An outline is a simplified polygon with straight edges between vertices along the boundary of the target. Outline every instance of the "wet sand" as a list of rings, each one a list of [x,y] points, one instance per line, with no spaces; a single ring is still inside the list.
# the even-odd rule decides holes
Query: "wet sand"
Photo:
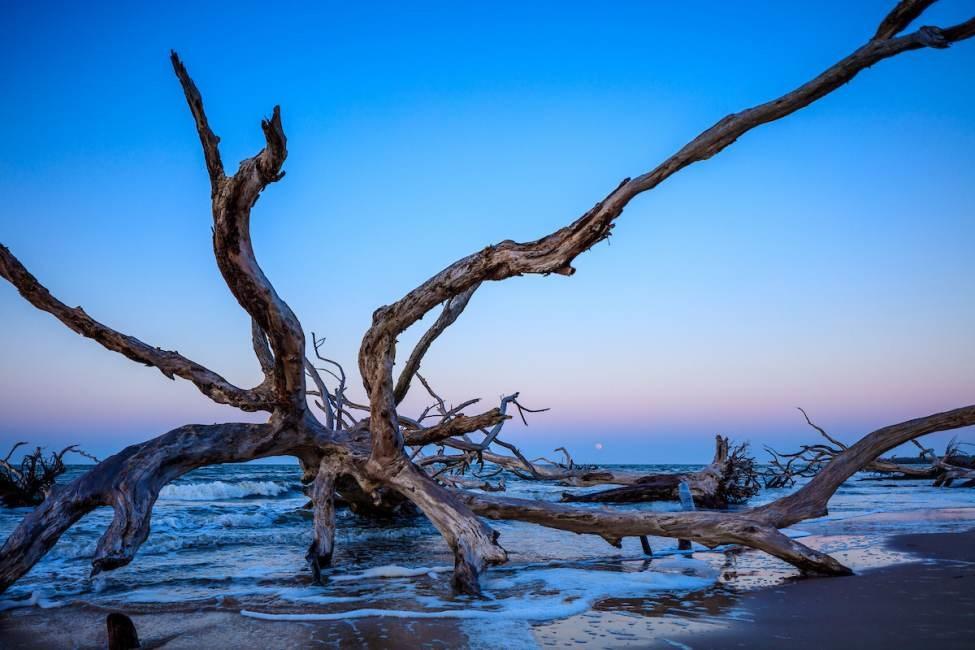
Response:
[[[140,614],[128,612],[136,627],[143,649],[190,650],[212,650],[253,648],[268,649],[331,647],[354,648],[420,648],[441,649],[466,647],[469,641],[455,621],[450,619],[413,621],[401,619],[372,618],[338,622],[304,622],[262,621],[241,616],[237,611],[217,610],[159,611]],[[73,605],[49,610],[16,610],[0,615],[0,648],[12,650],[73,648],[90,649],[107,647],[105,619],[110,610],[87,606]]]
[[[913,534],[894,537],[887,544],[895,550],[910,552],[925,561],[872,570],[847,578],[808,579],[743,595],[736,604],[744,620],[719,631],[671,638],[696,650],[731,648],[788,648],[792,650],[831,648],[881,649],[930,647],[945,650],[975,647],[975,530],[964,533]],[[647,644],[652,648],[674,648],[674,643],[659,642]]]
[[[921,561],[868,571],[850,578],[808,579],[743,594],[713,593],[705,597],[714,623],[702,631],[699,627],[679,628],[651,639],[633,620],[662,617],[669,608],[666,598],[658,604],[658,612],[607,613],[595,610],[565,629],[558,621],[534,627],[534,642],[541,646],[590,645],[594,647],[689,648],[884,648],[935,646],[942,650],[973,647],[975,636],[975,531],[964,533],[913,534],[890,539],[891,549],[914,554]],[[248,619],[226,606],[220,609],[128,611],[135,623],[145,648],[294,648],[317,647],[398,648],[456,648],[471,645],[463,624],[448,619],[412,620],[379,617],[336,622],[279,622]],[[54,609],[21,609],[0,613],[0,645],[4,648],[105,648],[105,609],[80,604]],[[580,639],[578,634],[561,634],[585,621],[592,626],[588,638]],[[527,639],[521,639],[507,648],[521,647]]]

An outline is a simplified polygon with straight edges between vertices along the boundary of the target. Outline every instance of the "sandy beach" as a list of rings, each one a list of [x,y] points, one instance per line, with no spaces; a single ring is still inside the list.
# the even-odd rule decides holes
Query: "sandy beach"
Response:
[[[599,607],[585,616],[533,626],[534,639],[508,639],[507,647],[590,645],[596,647],[695,648],[811,648],[834,647],[879,648],[917,647],[929,643],[944,649],[970,647],[975,630],[975,532],[912,534],[892,537],[886,546],[893,552],[911,554],[913,561],[866,571],[849,578],[794,580],[782,585],[737,594],[721,589],[677,599],[659,598],[652,610],[620,614],[627,609],[614,602],[613,615],[601,615]],[[228,601],[223,606],[188,609],[165,607],[129,611],[146,648],[349,647],[381,648],[396,647],[450,648],[478,646],[485,637],[472,635],[462,622],[448,619],[412,619],[374,617],[345,621],[263,621],[241,616]],[[5,648],[97,648],[105,646],[104,619],[110,609],[86,605],[73,605],[52,609],[23,608],[0,614],[0,637]],[[657,618],[653,636],[647,636],[640,621]],[[682,625],[673,610],[698,612]],[[706,619],[705,625],[695,625],[695,619]]]
[[[975,530],[963,533],[912,534],[895,537],[888,544],[893,550],[909,552],[923,561],[867,571],[849,578],[801,580],[778,588],[771,588],[744,595],[737,605],[748,613],[749,620],[731,624],[727,629],[694,637],[686,644],[696,649],[739,648],[912,648],[924,645],[941,648],[971,648],[975,632]]]

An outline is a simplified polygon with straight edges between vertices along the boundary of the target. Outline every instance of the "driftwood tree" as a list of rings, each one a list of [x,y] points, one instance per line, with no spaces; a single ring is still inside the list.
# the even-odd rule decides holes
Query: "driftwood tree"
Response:
[[[965,444],[953,439],[947,446],[943,455],[938,457],[931,448],[926,448],[915,439],[910,441],[921,451],[916,462],[905,462],[901,459],[876,459],[861,467],[862,471],[873,473],[885,479],[904,480],[914,480],[929,479],[934,481],[934,485],[949,487],[954,484],[966,487],[975,487],[975,463],[972,458],[961,453],[961,447]],[[798,478],[809,478],[814,476],[835,457],[847,450],[848,446],[811,421],[803,408],[799,409],[806,421],[826,441],[801,445],[798,450],[791,452],[781,452],[766,446],[766,451],[771,455],[770,461],[761,476],[766,488],[792,487]]]
[[[8,507],[30,506],[39,504],[51,493],[57,480],[66,470],[64,459],[65,455],[71,453],[80,455],[97,463],[98,459],[83,451],[75,445],[71,445],[58,452],[51,452],[46,458],[42,448],[38,447],[31,453],[24,455],[19,464],[10,460],[17,449],[28,443],[19,442],[14,444],[6,456],[0,460],[0,503]]]
[[[443,487],[418,468],[406,451],[416,435],[429,442],[492,426],[505,417],[499,407],[474,416],[458,416],[418,433],[399,414],[399,404],[411,386],[426,350],[457,317],[482,283],[527,274],[572,275],[575,257],[610,236],[614,223],[631,200],[691,164],[712,157],[753,128],[787,116],[834,91],[868,67],[902,53],[925,48],[940,49],[975,35],[975,18],[947,28],[927,27],[901,34],[933,1],[903,0],[887,15],[867,42],[811,80],[783,96],[723,118],[650,172],[625,180],[577,220],[533,242],[502,241],[456,261],[393,303],[377,308],[359,349],[358,364],[368,402],[364,424],[341,427],[342,413],[320,420],[308,408],[306,389],[306,339],[299,320],[262,271],[252,248],[249,225],[252,209],[264,189],[282,179],[287,146],[279,107],[261,124],[267,145],[228,176],[196,86],[175,53],[171,59],[194,119],[210,179],[215,259],[230,291],[254,322],[253,346],[264,373],[263,382],[251,388],[238,387],[215,372],[175,352],[163,350],[115,330],[55,298],[5,247],[0,247],[0,273],[36,308],[50,313],[74,331],[140,363],[159,369],[166,377],[189,380],[209,399],[247,411],[268,413],[267,422],[183,426],[141,444],[130,446],[55,492],[23,520],[0,549],[0,591],[27,572],[74,522],[97,506],[112,506],[115,516],[98,543],[93,560],[93,573],[128,564],[149,533],[151,512],[161,486],[197,467],[287,454],[298,458],[314,497],[314,541],[309,555],[315,570],[330,563],[334,537],[334,494],[337,481],[351,480],[366,494],[384,490],[414,503],[439,530],[455,556],[453,585],[459,592],[478,593],[480,572],[507,559],[496,533],[479,517],[518,520],[578,533],[595,534],[613,542],[627,536],[654,535],[692,540],[711,546],[730,543],[758,548],[810,572],[833,575],[851,572],[833,558],[787,537],[777,529],[825,513],[828,499],[849,476],[890,449],[924,434],[975,424],[975,404],[878,429],[839,454],[801,490],[763,507],[735,512],[634,513],[486,495]],[[398,336],[440,304],[444,309],[396,376],[393,372]]]
[[[706,508],[725,508],[732,504],[741,504],[759,492],[758,472],[753,461],[747,454],[747,443],[732,447],[728,438],[718,435],[716,439],[716,450],[712,463],[699,471],[682,474],[675,473],[646,475],[625,486],[582,495],[563,493],[562,502],[616,503],[679,500],[679,489],[682,484],[686,486],[689,494],[697,505]]]

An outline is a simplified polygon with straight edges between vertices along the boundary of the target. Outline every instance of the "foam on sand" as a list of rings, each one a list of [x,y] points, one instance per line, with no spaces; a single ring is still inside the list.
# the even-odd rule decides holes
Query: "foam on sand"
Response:
[[[705,589],[716,582],[718,572],[705,562],[684,557],[675,557],[655,563],[650,571],[611,571],[594,569],[554,568],[521,570],[509,576],[484,581],[485,599],[453,601],[419,597],[413,601],[424,608],[413,610],[370,608],[318,613],[278,613],[241,610],[241,615],[262,620],[297,621],[315,621],[381,617],[416,619],[494,619],[532,621],[555,620],[587,612],[598,601],[609,597],[622,598],[650,597],[662,593],[683,593]],[[421,575],[416,568],[413,575]]]
[[[343,574],[330,576],[329,580],[335,582],[354,581],[371,578],[394,578],[415,577],[425,575],[430,575],[435,576],[439,573],[452,571],[452,567],[447,566],[425,567],[419,567],[413,568],[394,565],[386,565],[368,569],[358,573],[350,574]]]
[[[17,608],[30,607],[38,607],[42,609],[49,609],[62,606],[64,603],[54,601],[43,597],[41,592],[34,590],[28,599],[4,600],[0,601],[0,611],[4,611]]]

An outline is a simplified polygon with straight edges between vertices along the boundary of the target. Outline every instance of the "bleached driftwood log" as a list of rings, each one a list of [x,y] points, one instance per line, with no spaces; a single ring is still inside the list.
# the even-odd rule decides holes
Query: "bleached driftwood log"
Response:
[[[718,435],[716,439],[716,450],[712,463],[699,471],[687,473],[664,473],[645,475],[627,486],[585,494],[563,493],[562,502],[611,503],[626,503],[660,501],[676,501],[680,499],[679,490],[682,483],[686,485],[696,505],[705,508],[725,508],[732,504],[742,504],[759,492],[758,473],[753,460],[747,454],[747,444],[731,447],[728,438]]]
[[[572,276],[574,258],[608,237],[627,203],[689,165],[711,157],[757,126],[786,117],[846,84],[864,69],[901,53],[926,48],[942,48],[975,35],[975,18],[946,28],[927,27],[901,34],[932,2],[903,0],[890,12],[867,42],[808,82],[785,95],[721,119],[651,171],[623,181],[591,209],[571,223],[531,242],[502,241],[456,261],[393,303],[377,309],[357,355],[369,417],[353,423],[348,413],[354,406],[341,397],[321,395],[324,423],[308,408],[306,338],[297,317],[262,271],[251,243],[250,212],[266,187],[282,179],[287,143],[279,107],[261,124],[266,144],[258,154],[243,161],[231,176],[225,172],[217,137],[209,126],[200,94],[175,52],[171,58],[195,123],[210,179],[215,260],[231,293],[253,321],[253,347],[265,377],[258,385],[246,389],[176,352],[161,349],[113,329],[52,296],[6,247],[0,246],[0,273],[29,303],[106,348],[161,371],[166,377],[189,380],[209,399],[247,411],[268,413],[267,422],[187,425],[113,455],[70,484],[56,490],[18,525],[0,550],[0,592],[25,574],[79,518],[99,506],[112,506],[115,516],[97,545],[92,564],[95,573],[128,564],[149,533],[152,508],[162,486],[197,467],[283,455],[299,459],[306,483],[313,484],[315,540],[308,553],[317,571],[328,564],[334,544],[333,491],[327,488],[332,478],[354,480],[366,495],[386,491],[412,502],[432,521],[454,554],[453,587],[460,592],[479,593],[479,574],[487,567],[507,560],[496,533],[479,517],[519,520],[612,540],[627,536],[658,535],[697,541],[710,546],[733,543],[764,550],[808,572],[836,575],[850,572],[838,561],[780,533],[777,529],[825,513],[829,496],[851,475],[897,445],[926,434],[975,424],[975,406],[968,406],[879,429],[837,455],[803,489],[763,507],[734,512],[633,513],[483,495],[443,487],[412,463],[406,445],[413,432],[397,410],[428,347],[458,316],[481,284],[527,274]],[[398,336],[439,305],[444,305],[441,315],[420,342],[397,379],[393,374]],[[446,423],[454,440],[502,416],[497,408],[479,415]]]

